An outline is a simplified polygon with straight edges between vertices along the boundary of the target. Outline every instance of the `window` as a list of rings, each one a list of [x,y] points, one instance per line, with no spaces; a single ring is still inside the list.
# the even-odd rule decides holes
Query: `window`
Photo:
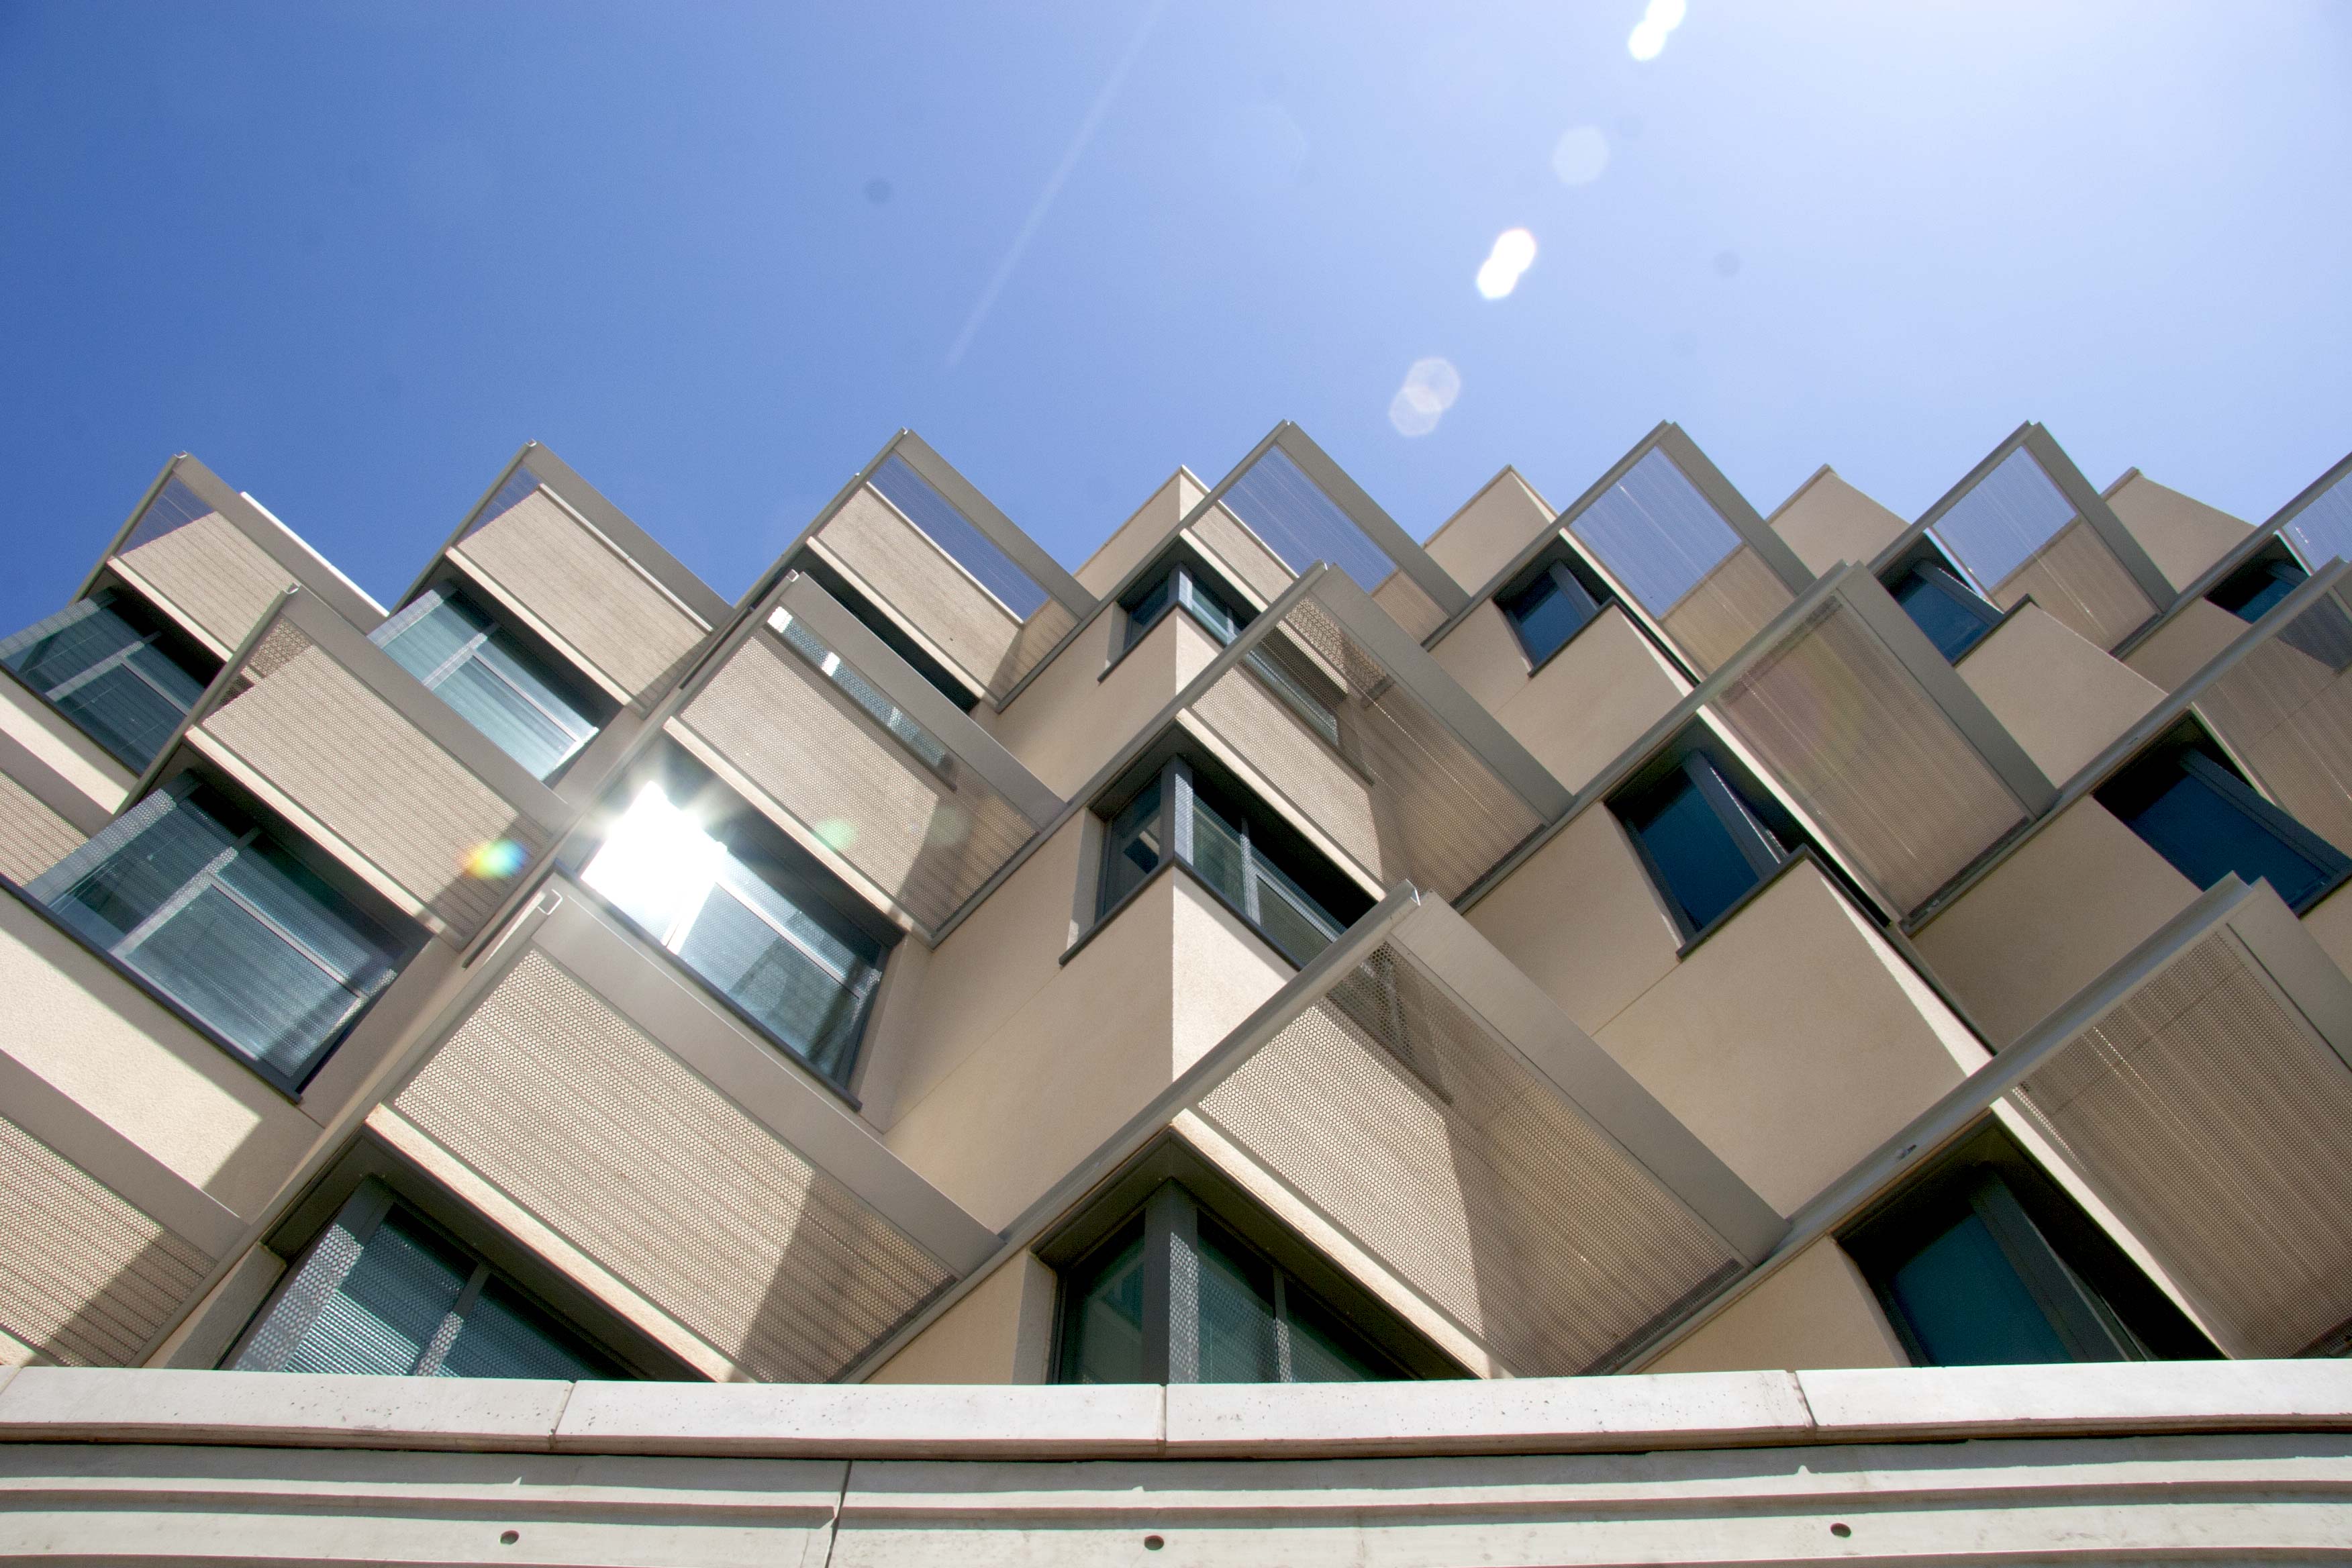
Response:
[[[1915,1362],[1932,1366],[2211,1357],[2212,1347],[2075,1205],[1998,1130],[1988,1127],[1843,1240]]]
[[[1758,806],[1755,797],[1739,787],[1707,752],[1693,748],[1610,804],[1630,832],[1687,939],[1704,931],[1779,868],[1796,844],[1794,835],[1766,824],[1778,812]]]
[[[216,662],[195,652],[131,595],[103,590],[0,642],[0,662],[104,749],[136,773],[151,764],[216,672]]]
[[[372,640],[537,778],[548,779],[597,732],[598,723],[586,714],[587,703],[563,677],[472,601],[444,586],[432,588],[372,634]]]
[[[1171,607],[1182,607],[1221,645],[1230,644],[1249,618],[1234,613],[1223,595],[1205,584],[1194,568],[1179,562],[1121,600],[1126,616],[1122,649],[1135,646]]]
[[[353,1374],[604,1380],[626,1375],[605,1355],[376,1181],[365,1181],[310,1247],[247,1335],[230,1363],[232,1370]]]
[[[2303,912],[2352,872],[2352,861],[2255,792],[2200,740],[2176,737],[2132,763],[2098,789],[2095,797],[2170,864],[2200,888],[2209,888],[2231,872],[2249,883],[2266,879],[2292,910]]]
[[[2230,575],[2205,596],[2209,601],[2250,623],[2258,621],[2309,575],[2293,560],[2274,557],[2252,561]]]
[[[1979,595],[1946,566],[1931,559],[1916,562],[1887,584],[1895,599],[1949,663],[1957,663],[2000,618],[2000,612]]]
[[[804,549],[790,563],[790,570],[815,581],[834,600],[962,712],[970,713],[978,705],[979,689],[950,671],[908,633],[907,628],[840,575],[824,560]]]
[[[950,756],[947,746],[831,648],[803,622],[780,607],[772,614],[770,624],[790,648],[819,671],[825,679],[934,772],[946,773]]]
[[[1564,561],[1549,562],[1531,580],[1497,596],[1496,603],[1511,624],[1532,667],[1540,667],[1599,615],[1603,598],[1575,574]]]
[[[836,1086],[848,1081],[887,953],[887,943],[844,911],[853,898],[813,861],[721,804],[728,798],[714,784],[697,791],[684,782],[682,771],[642,783],[586,866],[582,879],[720,995],[735,1012]]]
[[[1297,1278],[1203,1209],[1185,1185],[1171,1181],[1160,1185],[1137,1214],[1065,1271],[1057,1380],[1072,1384],[1349,1382],[1413,1376],[1342,1315],[1312,1294]]]
[[[1339,934],[1345,925],[1276,859],[1286,860],[1332,895],[1337,877],[1321,867],[1306,873],[1301,847],[1273,826],[1266,815],[1242,808],[1237,792],[1214,787],[1214,801],[1203,794],[1192,763],[1172,760],[1108,821],[1097,915],[1106,918],[1171,855],[1221,897],[1281,954],[1302,967]]]
[[[144,800],[31,884],[26,892],[68,927],[154,988],[272,1080],[292,1092],[299,1087],[391,980],[408,948],[299,859],[269,831],[213,790],[184,775]]]

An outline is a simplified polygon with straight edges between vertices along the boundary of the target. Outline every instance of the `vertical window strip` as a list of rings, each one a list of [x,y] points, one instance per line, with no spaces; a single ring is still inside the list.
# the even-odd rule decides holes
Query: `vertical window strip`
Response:
[[[788,647],[935,773],[945,774],[949,770],[949,748],[814,633],[806,623],[780,607],[772,613],[770,623]]]

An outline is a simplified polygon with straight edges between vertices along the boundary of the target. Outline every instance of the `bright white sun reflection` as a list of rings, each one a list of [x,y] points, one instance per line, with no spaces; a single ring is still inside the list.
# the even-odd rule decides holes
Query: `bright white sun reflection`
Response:
[[[1417,360],[1409,370],[1403,383],[1390,405],[1389,416],[1393,426],[1402,435],[1412,438],[1432,433],[1461,392],[1461,377],[1454,365],[1440,356]]]
[[[702,828],[689,813],[673,805],[658,782],[643,785],[582,875],[588,885],[611,900],[643,928],[659,937],[698,909],[715,882],[728,852]]]
[[[1538,247],[1534,236],[1526,228],[1512,228],[1498,236],[1489,255],[1476,274],[1475,282],[1480,294],[1490,300],[1504,298],[1514,290],[1522,274],[1534,263]]]
[[[1653,59],[1662,51],[1668,35],[1679,26],[1686,15],[1686,0],[1649,0],[1644,14],[1629,37],[1627,47],[1633,59],[1643,61]]]

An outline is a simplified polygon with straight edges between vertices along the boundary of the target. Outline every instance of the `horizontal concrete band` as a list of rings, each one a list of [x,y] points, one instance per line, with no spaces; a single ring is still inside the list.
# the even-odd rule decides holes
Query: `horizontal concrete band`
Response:
[[[1550,1454],[2197,1432],[2352,1431],[2352,1364],[2330,1360],[1719,1373],[1420,1384],[1051,1387],[579,1383],[31,1367],[0,1375],[0,1440],[642,1455],[973,1459]]]

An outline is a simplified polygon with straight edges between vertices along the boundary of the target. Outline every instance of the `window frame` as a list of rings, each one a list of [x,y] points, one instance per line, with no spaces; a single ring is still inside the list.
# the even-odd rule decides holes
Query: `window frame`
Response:
[[[2204,600],[2250,624],[2258,624],[2264,615],[2313,574],[2282,547],[2262,551],[2235,568],[2204,593]],[[2272,597],[2251,616],[2246,612],[2267,594]],[[2244,585],[2252,579],[2259,579],[2249,592]]]
[[[1513,633],[1517,647],[1528,661],[1530,679],[1564,653],[1595,624],[1618,598],[1607,584],[1573,556],[1564,540],[1559,542],[1490,598]],[[1538,655],[1529,644],[1524,626],[1511,606],[1544,580],[1551,583],[1555,594],[1572,592],[1591,606],[1571,631],[1549,651]]]
[[[1687,741],[1671,747],[1664,756],[1643,767],[1605,803],[1632,844],[1647,877],[1683,939],[1681,952],[1685,954],[1735,916],[1809,847],[1801,836],[1783,847],[1779,830],[1767,824],[1756,806],[1724,776],[1723,759],[1705,742]],[[1747,889],[1706,922],[1695,922],[1633,815],[1640,802],[1655,795],[1678,773],[1697,795],[1737,848],[1753,879]]]
[[[2005,611],[1991,603],[1930,544],[1913,552],[1878,577],[1881,584],[1906,616],[1951,667],[1957,668],[1959,662],[1982,645],[2015,611]],[[1904,596],[1905,586],[1916,579],[1923,591],[1936,593],[1975,623],[1975,631],[1958,650],[1947,650],[1912,615]]]
[[[168,702],[175,700],[130,661],[134,648],[150,647],[196,684],[196,697],[180,713],[179,727],[184,727],[220,673],[223,663],[140,593],[103,575],[58,611],[9,635],[14,637],[69,612],[85,602],[120,620],[137,637],[135,642],[115,651],[60,685],[45,690],[32,683],[12,664],[0,663],[0,671],[134,777],[145,772],[172,745],[169,737],[154,755],[133,761],[95,735],[53,695],[90,681],[110,668],[122,667]],[[116,606],[128,604],[131,612],[126,616]]]
[[[502,603],[457,574],[446,574],[431,578],[404,605],[367,636],[373,644],[515,763],[551,789],[609,728],[620,709],[611,697]],[[572,706],[572,715],[590,727],[543,775],[512,753],[441,695],[441,686],[468,662],[475,663],[561,732],[573,737],[572,724],[484,658],[480,650],[493,645]],[[392,651],[392,644],[442,606],[456,604],[489,624],[468,634],[459,648],[428,671],[413,670]]]
[[[2126,816],[2117,797],[2144,788],[2147,773],[2169,764],[2204,785],[2212,795],[2321,874],[2315,887],[2294,899],[2281,898],[2300,917],[2352,879],[2352,859],[2261,794],[2230,763],[2224,751],[2192,720],[2176,727],[2109,773],[2091,793],[2095,800],[2154,853],[2185,878],[2190,875],[2166,850],[2142,832],[2137,825],[2145,808]]]

